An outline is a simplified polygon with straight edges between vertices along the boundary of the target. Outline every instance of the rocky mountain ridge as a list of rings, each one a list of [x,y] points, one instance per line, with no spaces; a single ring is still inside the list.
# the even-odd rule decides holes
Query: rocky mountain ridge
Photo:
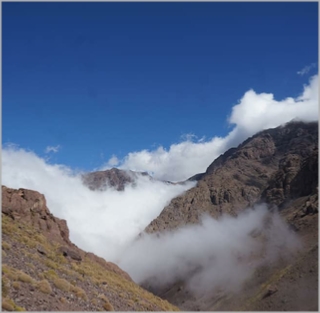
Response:
[[[284,126],[263,131],[246,140],[237,148],[232,148],[216,159],[207,169],[205,173],[193,176],[190,180],[198,180],[197,185],[182,195],[175,198],[161,213],[146,229],[147,233],[173,229],[186,224],[198,223],[200,215],[205,212],[217,219],[223,213],[234,215],[257,202],[265,202],[271,205],[277,205],[281,208],[290,200],[299,197],[308,195],[316,192],[318,167],[318,123],[291,122]]]

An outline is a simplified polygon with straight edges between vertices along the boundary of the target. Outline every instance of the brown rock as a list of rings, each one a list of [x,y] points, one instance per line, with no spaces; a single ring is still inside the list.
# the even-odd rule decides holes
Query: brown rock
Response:
[[[197,186],[189,190],[184,194],[173,199],[169,205],[165,207],[159,216],[149,224],[145,231],[151,233],[168,229],[173,229],[186,224],[198,223],[200,215],[205,212],[216,218],[225,213],[235,216],[245,208],[261,201],[282,207],[290,200],[315,193],[318,183],[318,123],[311,123],[294,122],[276,128],[263,131],[246,140],[236,148],[232,148],[216,159],[207,169],[206,173],[193,176],[191,180],[198,179]],[[307,212],[316,212],[316,208],[308,206]]]

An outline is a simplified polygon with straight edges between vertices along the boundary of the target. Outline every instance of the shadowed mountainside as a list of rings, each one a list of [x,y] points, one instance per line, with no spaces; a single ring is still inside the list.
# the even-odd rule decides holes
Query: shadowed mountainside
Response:
[[[289,261],[279,260],[279,262],[268,267],[258,268],[239,293],[229,294],[221,290],[206,297],[200,297],[193,294],[186,288],[186,281],[180,281],[168,286],[153,288],[147,280],[143,285],[183,310],[216,310],[220,311],[245,310],[254,311],[269,310],[318,310],[318,123],[291,122],[283,126],[263,131],[249,138],[237,147],[230,149],[214,161],[207,169],[205,173],[195,175],[189,180],[198,180],[197,185],[180,196],[173,199],[169,205],[164,208],[160,215],[147,226],[145,233],[154,233],[173,230],[185,225],[199,223],[202,214],[207,213],[217,220],[224,213],[235,217],[246,208],[262,202],[267,203],[270,209],[279,208],[281,216],[299,236],[304,244],[296,259]]]

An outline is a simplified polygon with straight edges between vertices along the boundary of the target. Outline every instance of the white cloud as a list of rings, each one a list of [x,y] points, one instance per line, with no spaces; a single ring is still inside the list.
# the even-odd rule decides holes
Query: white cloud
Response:
[[[210,291],[217,286],[235,291],[257,266],[274,261],[280,256],[286,256],[295,251],[299,243],[297,239],[287,228],[278,215],[273,214],[266,230],[263,226],[268,213],[264,206],[257,207],[255,211],[250,210],[241,214],[237,218],[225,216],[217,220],[205,216],[201,225],[186,226],[176,231],[162,233],[159,238],[155,235],[145,235],[137,240],[137,236],[152,220],[158,216],[166,204],[174,197],[195,185],[191,183],[184,185],[172,185],[150,180],[142,175],[135,186],[129,185],[122,193],[110,188],[105,191],[92,191],[82,184],[80,174],[62,165],[51,165],[34,153],[12,146],[3,148],[2,159],[2,184],[12,188],[26,188],[39,191],[45,195],[48,208],[56,216],[67,220],[71,241],[83,249],[94,253],[116,263],[130,274],[137,284],[152,277],[152,282],[158,286],[180,277],[190,277],[189,288],[194,292]],[[267,240],[255,241],[249,234],[255,230],[261,230]],[[254,260],[253,256],[263,250],[265,258]],[[186,275],[196,268],[202,268],[195,276]],[[265,247],[258,243],[267,242]]]
[[[305,86],[301,95],[296,98],[289,97],[282,100],[276,100],[273,94],[269,93],[257,93],[253,90],[247,91],[236,105],[232,109],[228,122],[233,128],[226,137],[214,137],[206,141],[202,140],[195,141],[193,135],[187,135],[185,141],[171,145],[168,150],[161,146],[153,150],[144,150],[129,153],[120,163],[119,168],[154,172],[154,177],[165,180],[178,181],[184,180],[198,173],[204,172],[214,159],[231,147],[236,146],[247,138],[264,129],[275,127],[295,119],[299,119],[305,121],[313,121],[318,120],[318,74],[310,78],[309,84]],[[109,164],[101,168],[108,168]]]
[[[311,69],[312,69],[317,67],[317,63],[313,63],[309,65],[304,67],[304,68],[297,72],[298,75],[303,76],[309,73]]]
[[[61,146],[59,145],[55,146],[47,146],[45,150],[45,153],[49,153],[51,152],[56,153],[60,150]]]
[[[119,159],[114,155],[109,159],[108,164],[109,166],[114,167],[112,166],[117,166],[119,163]]]
[[[265,204],[257,206],[252,210],[248,210],[242,213],[238,217],[224,216],[218,220],[208,217],[204,217],[201,225],[186,226],[172,232],[164,232],[158,238],[156,234],[145,236],[132,242],[124,251],[119,266],[129,272],[134,280],[139,283],[147,281],[153,287],[161,287],[181,279],[188,279],[188,285],[191,290],[204,296],[206,292],[211,293],[216,286],[234,292],[253,272],[259,266],[277,261],[279,257],[286,258],[294,255],[300,246],[300,242],[295,234],[290,231],[277,213],[270,213]],[[252,236],[253,232],[260,235],[256,237]],[[195,276],[190,275],[197,269]],[[268,218],[270,223],[265,223]],[[265,240],[260,240],[262,235]]]
[[[140,233],[152,220],[158,216],[166,204],[174,197],[192,187],[192,183],[185,185],[172,185],[155,181],[151,183],[147,177],[141,177],[138,181],[136,186],[128,186],[122,193],[110,188],[104,192],[92,191],[83,185],[81,181],[80,173],[73,172],[70,168],[60,165],[51,165],[34,153],[12,146],[3,148],[2,157],[2,183],[8,187],[15,188],[25,188],[38,191],[46,196],[48,209],[56,216],[67,220],[70,231],[70,240],[86,251],[91,251],[111,261],[116,261],[118,255],[125,244]]]

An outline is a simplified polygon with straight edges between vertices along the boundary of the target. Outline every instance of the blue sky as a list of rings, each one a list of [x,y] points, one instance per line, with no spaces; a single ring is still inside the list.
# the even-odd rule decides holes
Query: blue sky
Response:
[[[277,100],[289,97],[297,97],[303,90],[303,85],[308,83],[310,76],[317,74],[317,65],[311,65],[318,61],[318,3],[249,3],[19,3],[2,3],[2,71],[3,84],[2,88],[3,144],[14,143],[25,149],[31,149],[41,157],[50,156],[51,161],[86,170],[91,170],[100,166],[115,154],[120,159],[130,152],[156,148],[161,144],[165,149],[182,140],[181,136],[192,133],[199,137],[227,136],[231,129],[227,121],[232,109],[250,88],[257,93],[272,93]],[[44,153],[47,146],[61,146],[57,153]],[[296,73],[309,65],[310,69],[304,76]]]

